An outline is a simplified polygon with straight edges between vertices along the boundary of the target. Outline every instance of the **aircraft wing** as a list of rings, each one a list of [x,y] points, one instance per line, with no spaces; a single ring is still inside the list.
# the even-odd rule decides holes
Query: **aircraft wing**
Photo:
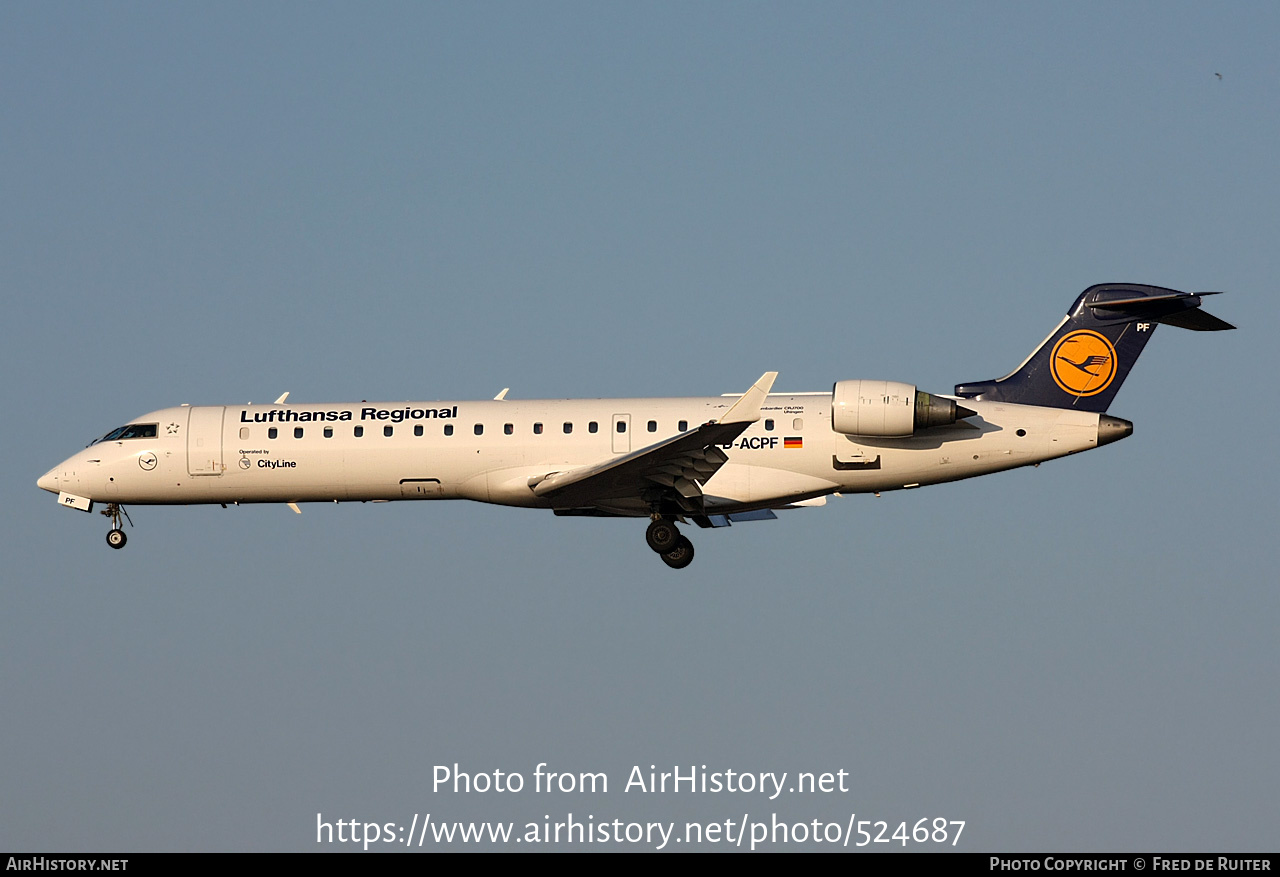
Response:
[[[530,486],[537,496],[550,499],[555,507],[572,508],[614,505],[620,501],[628,505],[667,498],[688,512],[701,511],[702,486],[729,458],[718,445],[730,443],[760,418],[761,408],[778,373],[768,372],[737,400],[721,418],[628,454],[593,465],[548,474],[530,479]]]

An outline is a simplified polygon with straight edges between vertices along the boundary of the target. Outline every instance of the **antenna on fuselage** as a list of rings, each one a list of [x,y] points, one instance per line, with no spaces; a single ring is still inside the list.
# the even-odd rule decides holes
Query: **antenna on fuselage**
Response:
[[[508,387],[502,389],[494,398],[494,400],[499,401],[505,400],[506,395],[510,388]]]
[[[278,397],[273,404],[283,404],[289,395],[289,391],[287,391]]]

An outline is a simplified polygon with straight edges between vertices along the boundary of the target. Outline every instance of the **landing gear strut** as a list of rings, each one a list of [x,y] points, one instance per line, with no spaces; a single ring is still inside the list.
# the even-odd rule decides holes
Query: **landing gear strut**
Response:
[[[679,533],[673,521],[656,515],[646,531],[646,541],[650,548],[659,554],[668,566],[675,569],[685,568],[693,561],[694,549],[689,539]]]
[[[127,513],[122,506],[116,503],[109,503],[106,508],[102,510],[101,514],[111,518],[113,528],[107,533],[106,540],[109,546],[114,549],[120,549],[127,543],[127,537],[121,526],[121,516],[132,526],[132,522]]]

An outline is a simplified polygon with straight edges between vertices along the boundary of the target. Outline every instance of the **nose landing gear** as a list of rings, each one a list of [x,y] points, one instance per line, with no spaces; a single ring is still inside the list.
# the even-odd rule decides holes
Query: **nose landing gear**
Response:
[[[116,503],[110,503],[99,513],[110,518],[113,526],[106,536],[106,540],[109,546],[114,549],[123,548],[127,541],[127,537],[121,526],[121,517],[132,526],[132,522],[124,508]]]
[[[694,554],[694,547],[688,538],[680,534],[673,521],[667,518],[655,517],[646,531],[646,541],[650,548],[659,554],[668,566],[675,569],[682,569],[692,562]]]

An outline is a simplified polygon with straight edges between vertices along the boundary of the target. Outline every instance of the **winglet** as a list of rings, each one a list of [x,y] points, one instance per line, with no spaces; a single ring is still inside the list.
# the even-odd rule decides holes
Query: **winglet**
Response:
[[[719,421],[721,423],[750,423],[758,421],[761,415],[761,408],[770,391],[778,372],[766,372],[756,383],[733,404]]]

